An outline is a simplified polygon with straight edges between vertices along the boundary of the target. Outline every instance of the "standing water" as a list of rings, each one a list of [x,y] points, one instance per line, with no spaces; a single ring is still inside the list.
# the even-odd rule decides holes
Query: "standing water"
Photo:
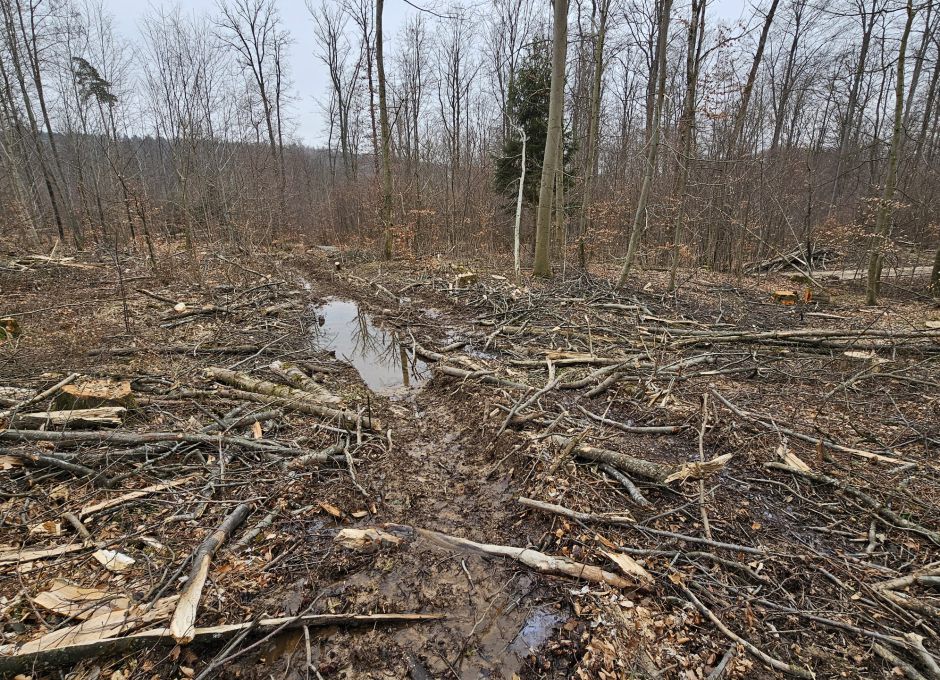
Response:
[[[313,328],[314,344],[318,349],[334,351],[337,358],[347,361],[356,369],[366,384],[374,393],[387,396],[401,393],[419,385],[427,379],[429,373],[427,364],[398,342],[394,334],[375,325],[370,316],[361,310],[355,302],[336,298],[328,298],[325,303],[316,309],[318,324]]]

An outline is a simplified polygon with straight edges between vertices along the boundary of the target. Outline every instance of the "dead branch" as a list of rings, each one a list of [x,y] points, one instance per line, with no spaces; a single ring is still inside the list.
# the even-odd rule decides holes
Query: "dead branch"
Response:
[[[232,533],[244,520],[250,512],[251,504],[241,503],[229,514],[219,527],[202,542],[194,554],[189,579],[177,605],[171,621],[170,630],[174,638],[179,644],[187,644],[195,638],[195,621],[203,587],[207,578],[211,558],[220,546],[230,537]]]

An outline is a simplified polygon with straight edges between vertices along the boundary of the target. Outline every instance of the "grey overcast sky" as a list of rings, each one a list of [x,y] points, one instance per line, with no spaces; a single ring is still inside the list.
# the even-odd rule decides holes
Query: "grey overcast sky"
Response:
[[[293,39],[290,63],[295,98],[291,108],[296,125],[296,137],[307,144],[318,145],[326,142],[324,116],[320,103],[327,93],[328,82],[325,68],[316,57],[312,21],[304,0],[277,0],[277,6],[284,22]],[[119,33],[133,45],[138,44],[140,20],[153,8],[172,8],[178,5],[188,12],[199,15],[216,13],[217,0],[188,0],[184,2],[173,0],[103,0],[103,5],[113,16]],[[418,11],[402,0],[388,0],[385,5],[386,50],[393,51],[396,36],[411,14]],[[742,17],[750,5],[744,0],[713,0],[709,4],[712,17],[731,23]],[[415,2],[420,6],[433,3]],[[320,0],[313,0],[318,5]]]

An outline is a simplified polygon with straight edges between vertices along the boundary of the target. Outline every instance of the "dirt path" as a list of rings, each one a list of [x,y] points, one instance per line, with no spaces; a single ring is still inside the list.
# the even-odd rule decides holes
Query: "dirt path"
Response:
[[[332,577],[306,584],[311,595],[326,602],[333,600],[352,610],[442,612],[448,615],[444,622],[382,631],[350,633],[331,631],[327,664],[322,657],[311,659],[315,666],[350,677],[499,678],[567,675],[573,658],[549,658],[542,653],[550,639],[558,634],[571,613],[553,585],[508,561],[445,550],[418,540],[407,547],[364,557],[337,550],[330,555]],[[516,500],[521,493],[507,467],[486,476],[507,453],[508,444],[493,445],[479,427],[494,396],[479,384],[436,379],[388,397],[373,394],[368,405],[391,432],[392,452],[376,456],[357,466],[357,476],[367,495],[359,502],[378,511],[354,527],[390,523],[426,528],[482,542],[525,546],[543,541],[547,524],[521,520]],[[379,311],[370,292],[313,279],[318,297],[358,303],[366,314]],[[306,646],[296,633],[274,643],[274,655],[306,664]],[[401,315],[440,317],[433,305],[440,300],[413,299]],[[262,652],[258,677],[265,677],[273,654]],[[447,329],[452,337],[468,331],[450,318]]]

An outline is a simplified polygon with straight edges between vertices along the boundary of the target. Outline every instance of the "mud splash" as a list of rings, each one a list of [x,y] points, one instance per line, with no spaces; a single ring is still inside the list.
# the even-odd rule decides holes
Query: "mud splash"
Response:
[[[317,322],[313,327],[313,341],[317,348],[334,351],[337,357],[350,363],[358,372],[369,389],[377,394],[387,396],[399,395],[418,387],[430,377],[430,371],[426,363],[412,354],[406,347],[398,342],[394,334],[376,325],[370,316],[361,310],[355,302],[338,298],[328,298],[324,304],[316,308]]]

